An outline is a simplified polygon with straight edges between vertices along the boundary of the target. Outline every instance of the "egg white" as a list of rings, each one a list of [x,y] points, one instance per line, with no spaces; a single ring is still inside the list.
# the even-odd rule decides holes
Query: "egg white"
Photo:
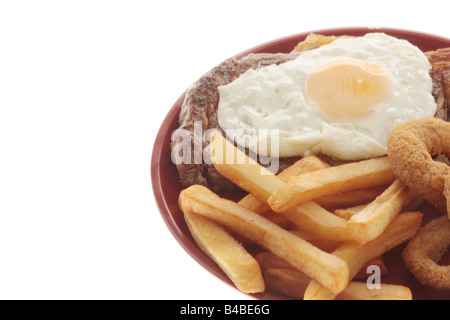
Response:
[[[218,123],[235,142],[261,155],[268,155],[281,157],[304,156],[311,154],[325,154],[333,158],[343,160],[359,160],[385,155],[387,140],[391,131],[396,125],[409,120],[434,115],[437,107],[432,94],[432,81],[429,73],[431,65],[422,51],[407,41],[395,38],[382,33],[369,33],[362,37],[340,39],[316,49],[304,52],[294,60],[278,65],[273,65],[253,70],[249,70],[234,81],[227,85],[219,87],[220,98],[218,108]],[[332,117],[309,100],[305,93],[305,82],[308,75],[317,67],[334,60],[349,58],[370,62],[382,68],[391,81],[392,87],[386,106],[381,112],[358,119]],[[267,141],[266,136],[267,131],[272,144],[277,144],[276,148],[257,147]],[[258,135],[259,131],[264,131],[264,135]]]

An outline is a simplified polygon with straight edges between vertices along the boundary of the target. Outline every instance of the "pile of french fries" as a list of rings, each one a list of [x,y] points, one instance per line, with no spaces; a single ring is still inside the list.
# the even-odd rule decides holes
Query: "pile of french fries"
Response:
[[[331,299],[389,299],[412,300],[412,294],[409,288],[400,285],[384,284],[375,289],[368,286],[366,280],[369,275],[366,271],[369,266],[378,266],[382,275],[389,272],[383,262],[383,254],[414,236],[422,223],[422,214],[410,208],[419,198],[394,177],[388,158],[383,157],[335,166],[331,166],[315,156],[305,157],[277,175],[270,172],[233,145],[219,131],[212,134],[210,146],[211,158],[216,169],[227,178],[249,193],[239,202],[224,199],[203,186],[195,185],[182,191],[179,197],[179,204],[191,234],[198,245],[227,275],[238,289],[246,293],[260,293],[268,289],[296,299],[314,300]],[[252,256],[245,248],[245,244],[257,245],[261,250]]]

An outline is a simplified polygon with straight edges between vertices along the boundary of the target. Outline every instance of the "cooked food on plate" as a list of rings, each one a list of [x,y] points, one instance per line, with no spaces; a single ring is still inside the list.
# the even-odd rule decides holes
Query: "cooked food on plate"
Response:
[[[204,185],[214,191],[235,190],[236,186],[223,177],[209,161],[194,161],[198,152],[207,155],[208,135],[194,135],[195,123],[200,124],[200,130],[218,129],[241,146],[255,151],[259,139],[268,139],[263,132],[279,135],[278,173],[294,162],[301,156],[315,154],[350,160],[368,158],[386,153],[386,140],[394,126],[404,121],[425,116],[433,116],[443,119],[447,118],[447,102],[450,95],[450,48],[424,53],[406,41],[375,32],[362,37],[330,37],[311,35],[290,53],[264,54],[250,54],[241,59],[229,58],[209,71],[188,89],[179,117],[179,128],[173,135],[172,147],[179,145],[181,140],[190,140],[190,155],[182,155],[189,160],[176,165],[184,187],[194,184]],[[258,161],[267,166],[271,148],[262,148]],[[313,88],[324,80],[334,84],[320,86],[318,90]],[[328,88],[332,97],[322,94],[320,88]],[[360,101],[363,107],[355,108]]]
[[[424,53],[410,42],[379,32],[372,32],[361,36],[325,36],[311,34],[288,53],[259,53],[226,60],[209,71],[188,89],[179,116],[179,127],[172,135],[172,156],[184,189],[179,196],[179,205],[194,240],[202,251],[215,262],[242,292],[255,293],[271,290],[295,299],[414,299],[410,287],[382,282],[384,275],[389,275],[389,266],[384,264],[383,255],[402,244],[406,246],[402,256],[406,267],[423,285],[450,290],[450,270],[438,264],[450,245],[450,125],[447,121],[450,92],[450,47]],[[423,226],[424,216],[419,207],[425,202],[432,204],[442,216]],[[228,199],[222,191],[235,191],[243,196],[238,201]]]

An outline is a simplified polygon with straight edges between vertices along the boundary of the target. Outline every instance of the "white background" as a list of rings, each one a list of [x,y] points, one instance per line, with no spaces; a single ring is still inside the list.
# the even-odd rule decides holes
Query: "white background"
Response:
[[[370,26],[410,29],[449,37],[448,10],[444,8],[446,1],[302,1],[229,0],[225,1],[18,1],[0,1],[0,299],[249,299],[245,295],[214,277],[184,252],[166,227],[155,204],[150,181],[150,159],[155,136],[168,110],[183,91],[209,69],[229,57],[263,42],[302,32],[335,27]]]

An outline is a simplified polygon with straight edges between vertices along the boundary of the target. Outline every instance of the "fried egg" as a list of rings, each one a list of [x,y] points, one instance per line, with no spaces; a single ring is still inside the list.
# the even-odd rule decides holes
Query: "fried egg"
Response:
[[[230,139],[260,155],[281,157],[304,156],[315,154],[324,154],[339,160],[359,160],[385,155],[387,140],[392,129],[402,122],[435,114],[437,106],[432,94],[432,81],[429,74],[431,67],[427,58],[421,50],[407,41],[381,33],[369,33],[361,37],[339,39],[315,49],[303,52],[294,60],[280,64],[249,70],[232,82],[219,88],[218,120],[221,127]]]

